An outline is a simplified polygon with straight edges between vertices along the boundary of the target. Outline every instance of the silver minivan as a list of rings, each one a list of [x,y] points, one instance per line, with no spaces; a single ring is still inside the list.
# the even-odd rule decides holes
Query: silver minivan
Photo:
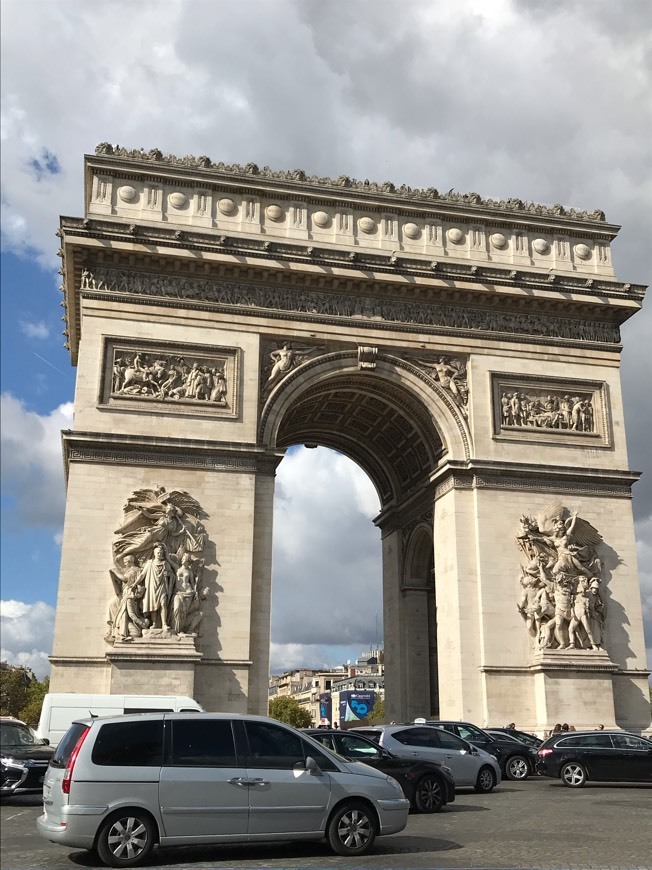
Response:
[[[145,861],[156,844],[163,846],[266,841],[327,839],[335,853],[347,856],[366,855],[377,836],[399,832],[407,825],[409,804],[396,780],[362,763],[348,762],[291,727],[263,716],[196,713],[152,713],[76,720],[60,742],[46,772],[43,790],[44,811],[37,821],[38,833],[55,844],[96,850],[103,861],[111,867],[130,867]]]

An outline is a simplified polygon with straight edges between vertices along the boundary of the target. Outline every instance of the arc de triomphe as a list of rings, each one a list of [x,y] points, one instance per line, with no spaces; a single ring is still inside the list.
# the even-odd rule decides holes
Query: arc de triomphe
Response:
[[[645,288],[619,282],[612,269],[610,245],[618,230],[601,214],[411,188],[212,163],[210,159],[130,151],[104,143],[85,159],[85,217],[62,217],[60,233],[67,341],[77,376],[73,430],[63,433],[67,504],[52,665],[51,691],[176,693],[195,696],[206,708],[266,713],[269,663],[272,519],[275,469],[291,444],[324,445],[350,456],[368,473],[379,495],[382,543],[387,717],[398,721],[429,714],[493,724],[516,718],[523,727],[543,729],[560,720],[644,729],[651,719],[630,492],[637,475],[628,469],[619,372],[620,324],[640,309]]]

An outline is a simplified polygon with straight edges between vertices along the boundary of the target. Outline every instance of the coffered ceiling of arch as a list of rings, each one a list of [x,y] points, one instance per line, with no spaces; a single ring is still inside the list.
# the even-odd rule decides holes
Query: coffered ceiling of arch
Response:
[[[353,459],[368,473],[375,485],[384,507],[394,499],[404,496],[421,484],[446,450],[433,424],[423,409],[392,385],[371,383],[368,378],[348,375],[330,379],[306,391],[296,400],[285,414],[279,428],[276,447],[283,448],[299,443],[314,443],[336,449]]]

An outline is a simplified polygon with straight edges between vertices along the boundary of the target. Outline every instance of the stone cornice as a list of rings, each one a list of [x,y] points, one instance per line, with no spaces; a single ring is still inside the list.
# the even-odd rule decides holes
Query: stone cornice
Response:
[[[641,477],[639,472],[605,469],[551,466],[536,464],[500,462],[473,460],[462,462],[451,460],[432,474],[431,479],[435,486],[435,501],[453,489],[476,489],[483,488],[525,491],[569,493],[596,496],[631,498],[631,487]]]
[[[85,432],[67,430],[62,433],[62,443],[66,481],[68,477],[71,462],[80,462],[125,465],[179,467],[217,471],[242,472],[273,475],[283,456],[259,450],[254,446],[228,442],[213,442],[190,439],[159,438],[150,436]]]
[[[249,163],[244,166],[237,164],[214,163],[209,157],[164,155],[159,149],[144,150],[128,149],[102,142],[97,147],[94,155],[85,155],[86,165],[109,174],[113,168],[124,174],[135,171],[140,175],[145,173],[158,179],[174,177],[191,177],[207,184],[218,182],[280,192],[290,191],[294,197],[326,197],[335,195],[339,200],[346,199],[374,203],[380,201],[385,208],[425,206],[434,211],[457,214],[463,213],[495,219],[530,221],[539,224],[544,221],[561,226],[581,224],[584,230],[591,228],[612,237],[620,227],[606,223],[605,214],[600,210],[589,212],[559,205],[547,206],[514,198],[503,200],[485,199],[476,193],[462,194],[453,190],[443,194],[432,187],[425,189],[414,188],[404,185],[397,187],[391,182],[380,183],[353,179],[345,176],[334,179],[313,175],[309,176],[302,170],[279,171]]]
[[[429,261],[407,254],[390,255],[362,250],[353,252],[348,248],[266,240],[262,237],[230,236],[195,230],[181,230],[156,224],[126,224],[122,221],[61,216],[59,236],[78,244],[85,239],[100,239],[104,242],[127,243],[132,254],[135,245],[142,244],[151,255],[153,246],[164,250],[166,255],[191,251],[286,262],[304,263],[313,267],[339,268],[353,274],[362,272],[367,273],[365,277],[393,275],[491,284],[504,287],[536,289],[551,297],[563,292],[570,292],[595,299],[607,297],[641,304],[647,285],[626,283],[598,276],[591,278],[579,275],[550,273],[528,267],[512,268],[472,262]]]

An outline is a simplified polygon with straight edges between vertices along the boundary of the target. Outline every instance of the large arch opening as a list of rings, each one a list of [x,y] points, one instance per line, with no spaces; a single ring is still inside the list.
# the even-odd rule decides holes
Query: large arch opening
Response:
[[[381,533],[380,554],[371,570],[382,571],[382,603],[385,655],[386,708],[393,719],[399,716],[434,715],[438,710],[437,635],[433,540],[432,473],[449,452],[431,411],[421,397],[399,377],[370,377],[366,372],[336,370],[305,378],[298,387],[283,383],[267,404],[268,435],[273,434],[271,446],[278,450],[296,451],[297,447],[325,447],[353,461],[368,477],[374,487],[380,512],[373,518]],[[347,623],[335,601],[320,617],[342,619],[342,638],[347,638]],[[376,601],[372,600],[366,614],[369,633],[372,613],[375,617]],[[337,542],[332,540],[330,557],[337,565]],[[296,484],[310,487],[310,481],[304,477]],[[298,629],[296,638],[305,637],[305,631]],[[282,518],[275,516],[275,528]]]

